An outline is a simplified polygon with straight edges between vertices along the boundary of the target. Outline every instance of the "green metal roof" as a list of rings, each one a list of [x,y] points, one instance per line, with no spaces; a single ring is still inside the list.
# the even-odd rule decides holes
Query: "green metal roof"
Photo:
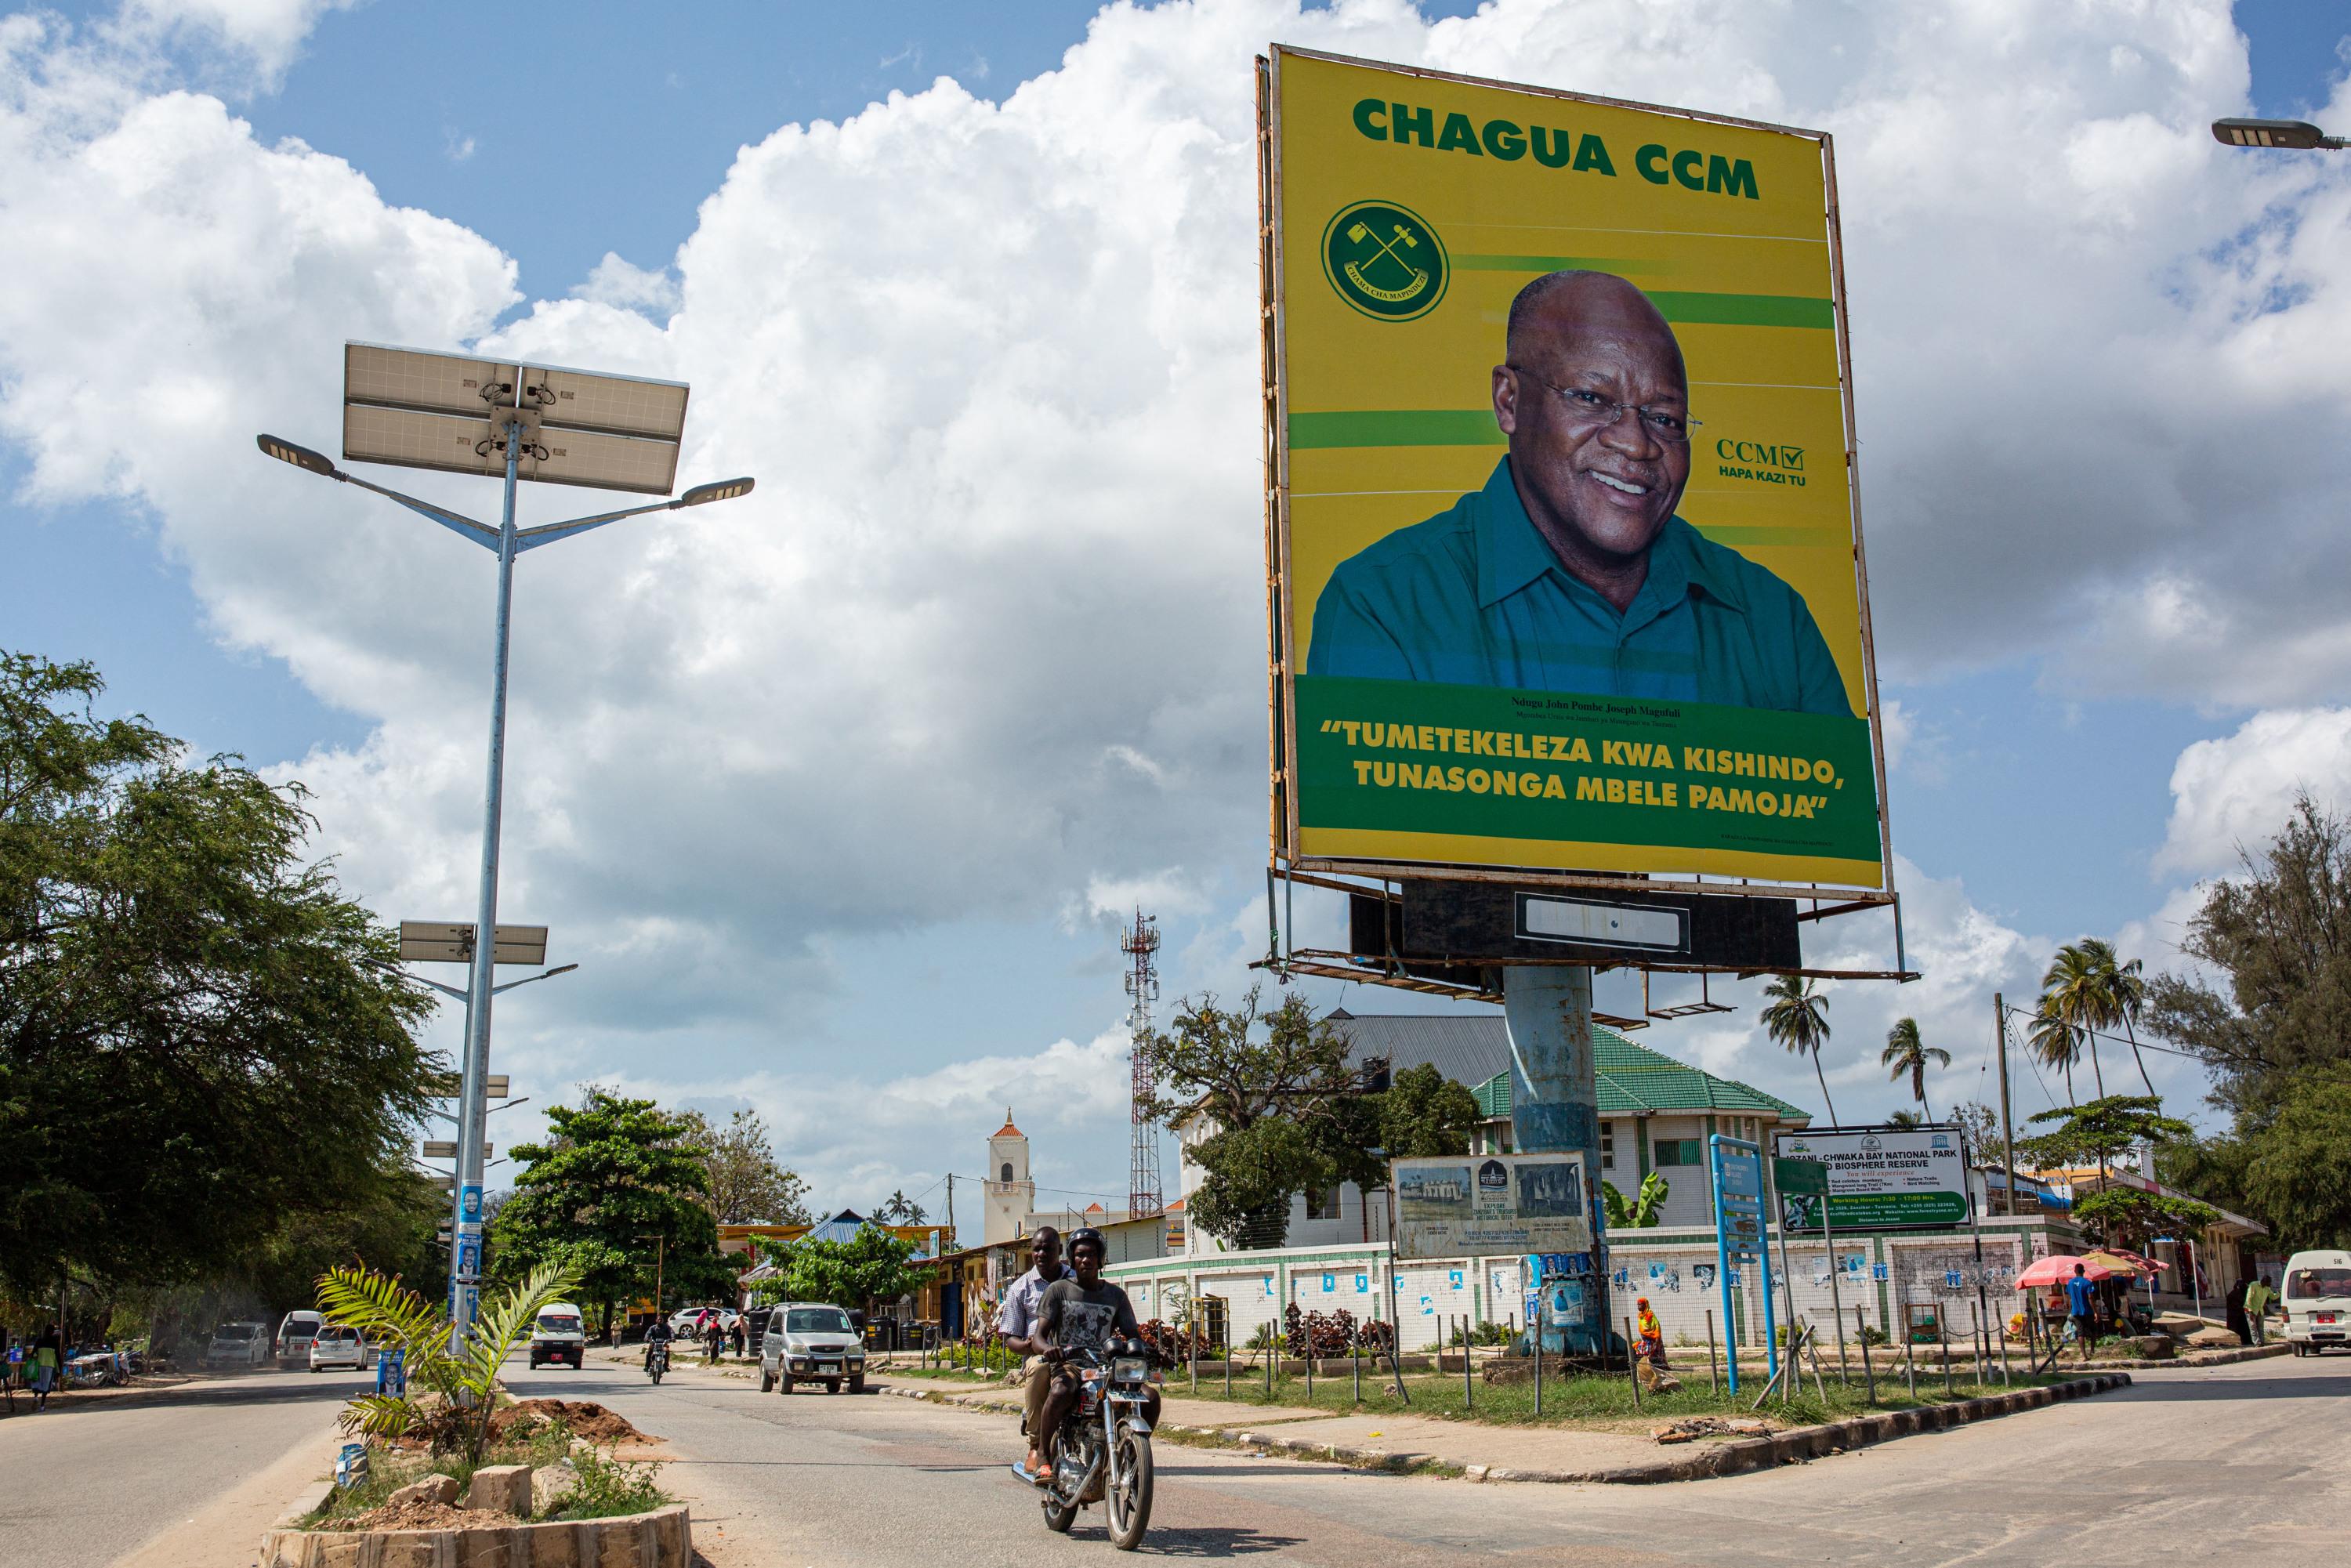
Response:
[[[1743,1083],[1723,1079],[1636,1045],[1605,1026],[1593,1026],[1599,1113],[1604,1116],[1667,1112],[1769,1113],[1784,1120],[1809,1121],[1812,1113]],[[1480,1108],[1489,1118],[1507,1117],[1511,1112],[1510,1077],[1506,1071],[1474,1088]]]

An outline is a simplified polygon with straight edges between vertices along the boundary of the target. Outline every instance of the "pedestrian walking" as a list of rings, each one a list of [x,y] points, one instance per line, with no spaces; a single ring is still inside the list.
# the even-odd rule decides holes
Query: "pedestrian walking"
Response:
[[[746,1345],[746,1332],[743,1320],[739,1315],[731,1330],[731,1341],[734,1353],[739,1358],[744,1355]]]
[[[2095,1291],[2094,1283],[2088,1279],[2085,1265],[2075,1262],[2073,1276],[2064,1283],[2071,1324],[2076,1334],[2085,1363],[2092,1359],[2093,1347],[2096,1337],[2095,1324]]]
[[[48,1398],[57,1383],[63,1364],[63,1345],[61,1327],[54,1322],[43,1332],[36,1343],[33,1354],[35,1408],[37,1412],[46,1408]]]

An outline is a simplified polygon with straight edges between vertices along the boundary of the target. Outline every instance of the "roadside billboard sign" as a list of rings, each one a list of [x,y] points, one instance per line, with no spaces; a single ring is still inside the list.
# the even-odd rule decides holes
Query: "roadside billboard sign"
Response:
[[[1907,1229],[1944,1229],[1966,1225],[1970,1218],[1964,1140],[1956,1126],[1934,1125],[1913,1128],[1874,1127],[1774,1134],[1775,1174],[1782,1177],[1779,1192],[1782,1224],[1796,1234],[1822,1232],[1824,1202],[1829,1228],[1836,1233]],[[1788,1186],[1783,1167],[1800,1161],[1816,1162],[1826,1170],[1826,1194]]]
[[[1876,894],[1888,888],[1874,667],[1854,478],[1849,367],[1830,141],[1825,134],[1276,47],[1263,69],[1268,529],[1276,855],[1300,867],[1418,876],[1744,877],[1750,894],[1828,883]]]
[[[1590,1254],[1593,1243],[1582,1155],[1568,1152],[1509,1155],[1473,1155],[1392,1160],[1391,1187],[1396,1197],[1395,1253],[1399,1260],[1437,1260],[1501,1254]]]

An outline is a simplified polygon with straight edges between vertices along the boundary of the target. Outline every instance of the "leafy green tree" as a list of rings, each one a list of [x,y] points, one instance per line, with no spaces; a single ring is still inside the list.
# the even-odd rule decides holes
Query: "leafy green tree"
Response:
[[[921,1206],[907,1198],[902,1190],[893,1190],[892,1196],[876,1209],[872,1217],[878,1222],[888,1225],[917,1226],[926,1222],[926,1212]]]
[[[1980,1102],[1961,1102],[1952,1109],[1951,1119],[1961,1130],[1970,1152],[1979,1159],[2004,1166],[2009,1156],[2001,1136],[1999,1115],[1993,1108]]]
[[[1792,1053],[1812,1058],[1832,1125],[1838,1121],[1821,1064],[1821,1051],[1832,1035],[1827,1019],[1828,998],[1816,993],[1814,980],[1783,974],[1767,983],[1762,993],[1767,1002],[1760,1016],[1769,1037]]]
[[[1904,1016],[1889,1030],[1880,1062],[1891,1068],[1890,1078],[1897,1082],[1906,1076],[1909,1078],[1915,1100],[1923,1113],[1927,1108],[1924,1082],[1925,1073],[1929,1062],[1947,1068],[1952,1060],[1948,1051],[1924,1044],[1916,1019]]]
[[[1366,1192],[1385,1186],[1381,1095],[1368,1092],[1364,1068],[1350,1061],[1347,1040],[1326,1020],[1315,1020],[1304,998],[1292,994],[1270,1012],[1260,1009],[1260,991],[1253,988],[1238,1009],[1220,1009],[1213,997],[1180,1004],[1172,1030],[1153,1030],[1138,1042],[1163,1089],[1145,1109],[1154,1119],[1178,1129],[1196,1117],[1213,1130],[1188,1151],[1205,1176],[1187,1201],[1188,1222],[1234,1246],[1278,1245],[1284,1238],[1292,1197],[1352,1182]],[[1458,1102],[1422,1092],[1417,1079],[1399,1109],[1399,1130],[1418,1136],[1425,1116],[1441,1122],[1458,1112]]]
[[[2096,1046],[2097,1031],[2112,1020],[2112,1004],[2106,975],[2085,943],[2062,945],[2044,975],[2040,1011],[2065,1024],[2075,1039],[2087,1044],[2098,1098],[2106,1096]]]
[[[1433,1064],[1425,1063],[1391,1075],[1389,1087],[1379,1095],[1378,1123],[1382,1150],[1389,1159],[1446,1156],[1468,1154],[1475,1131],[1484,1118],[1473,1091],[1447,1078]]]
[[[2095,1163],[2103,1174],[2117,1155],[2144,1145],[2159,1149],[2193,1140],[2193,1130],[2187,1123],[2162,1113],[2159,1097],[2117,1095],[2099,1098],[2083,1105],[2041,1112],[2029,1120],[2051,1127],[2046,1133],[2019,1140],[2018,1152],[2025,1159],[2042,1167],[2070,1167]],[[2202,1227],[2219,1217],[2210,1206],[2190,1198],[2172,1198],[2106,1181],[2098,1191],[2075,1201],[2074,1218],[2096,1226],[2103,1242],[2118,1245],[2171,1226]]]
[[[2081,1030],[2059,1011],[2045,995],[2028,1021],[2026,1048],[2041,1064],[2063,1071],[2069,1104],[2075,1103],[2073,1078],[2074,1066],[2080,1059],[2083,1037]]]
[[[2212,882],[2189,925],[2181,951],[2226,980],[2226,997],[2198,978],[2162,975],[2148,986],[2149,1026],[2200,1060],[2214,1077],[2213,1102],[2240,1118],[2241,1133],[2264,1127],[2304,1073],[2314,1072],[2340,1081],[2351,1075],[2351,825],[2304,797],[2276,839],[2260,852],[2245,852],[2240,875]]]
[[[2194,1148],[2174,1147],[2165,1170],[2174,1184],[2263,1220],[2284,1248],[2351,1243],[2351,824],[2304,795],[2273,841],[2242,853],[2241,874],[2211,883],[2180,946],[2209,971],[2225,977],[2226,995],[2196,977],[2160,976],[2147,987],[2149,1027],[2199,1058],[2211,1076],[2213,1102],[2232,1116],[2231,1130]]]
[[[1634,1199],[1629,1203],[1612,1183],[1603,1181],[1603,1199],[1606,1226],[1614,1228],[1650,1228],[1661,1225],[1663,1206],[1670,1195],[1670,1185],[1661,1173],[1653,1171],[1644,1177]]]
[[[657,1310],[667,1311],[671,1302],[731,1296],[737,1270],[717,1249],[716,1223],[706,1202],[706,1169],[703,1146],[682,1141],[685,1124],[649,1100],[626,1099],[590,1084],[577,1107],[551,1106],[547,1143],[515,1145],[510,1154],[523,1168],[491,1234],[490,1272],[499,1282],[517,1283],[543,1267],[559,1266],[574,1274],[580,1295],[599,1311],[600,1333],[610,1333],[614,1308],[661,1291]]]
[[[787,1242],[755,1237],[754,1245],[762,1257],[782,1271],[778,1283],[784,1300],[826,1302],[852,1310],[863,1310],[875,1301],[891,1302],[916,1289],[925,1277],[925,1269],[909,1265],[916,1245],[875,1225],[865,1225],[847,1242],[805,1238]]]
[[[431,998],[398,970],[396,938],[340,893],[328,870],[301,859],[310,824],[299,785],[273,786],[230,757],[189,766],[182,745],[138,717],[100,719],[94,710],[104,685],[93,666],[0,652],[0,1276],[28,1295],[68,1274],[116,1287],[193,1281],[241,1267],[287,1225],[365,1209],[392,1188],[423,1113],[429,1061],[413,1040]]]
[[[682,1144],[705,1150],[705,1199],[718,1224],[809,1224],[812,1218],[805,1204],[809,1183],[776,1159],[768,1128],[756,1111],[737,1109],[722,1130],[698,1111],[678,1112]]]
[[[1886,1125],[1898,1128],[1916,1128],[1924,1124],[1925,1119],[1921,1113],[1916,1110],[1905,1108],[1890,1113],[1886,1118]]]

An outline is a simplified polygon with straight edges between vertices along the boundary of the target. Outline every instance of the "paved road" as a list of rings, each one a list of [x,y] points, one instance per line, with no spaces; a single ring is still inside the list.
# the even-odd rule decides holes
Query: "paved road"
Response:
[[[2066,1563],[2070,1565],[2250,1559],[2278,1565],[2342,1562],[2351,1527],[2351,1360],[2335,1357],[2145,1374],[2130,1390],[1769,1473],[1656,1488],[1507,1486],[1353,1474],[1303,1463],[1162,1447],[1158,1501],[1146,1552],[1334,1568],[1514,1562],[1595,1564]],[[727,1531],[719,1562],[816,1565],[1108,1563],[1097,1510],[1066,1540],[1044,1531],[1035,1502],[1004,1474],[1014,1439],[1007,1419],[885,1397],[758,1395],[755,1384],[693,1371],[653,1390],[639,1375],[593,1362],[586,1371],[514,1372],[517,1391],[601,1399],[674,1444],[682,1458],[675,1479],[702,1496],[697,1541]]]
[[[102,1568],[142,1544],[182,1527],[231,1488],[258,1474],[329,1425],[342,1398],[371,1383],[372,1375],[274,1373],[221,1376],[159,1392],[53,1399],[48,1410],[35,1416],[20,1394],[14,1418],[0,1419],[0,1563],[46,1568]]]

